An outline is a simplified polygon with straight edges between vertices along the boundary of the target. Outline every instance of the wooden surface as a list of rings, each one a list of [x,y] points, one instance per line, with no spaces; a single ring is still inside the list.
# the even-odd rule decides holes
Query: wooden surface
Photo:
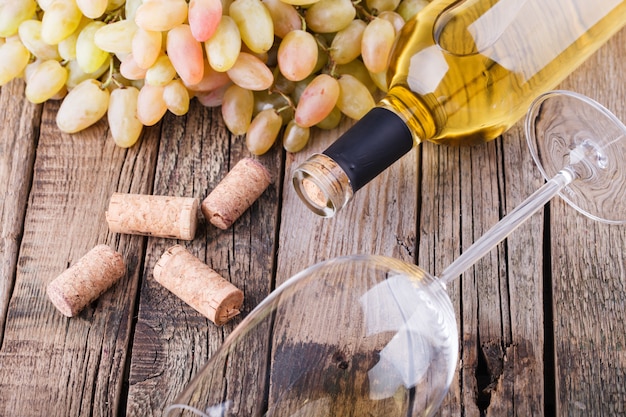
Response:
[[[78,135],[61,134],[54,123],[58,102],[37,106],[26,103],[21,81],[0,88],[0,107],[4,115],[0,136],[0,416],[159,416],[214,352],[242,318],[219,329],[153,281],[152,270],[157,259],[174,241],[108,233],[104,214],[113,191],[188,196],[203,199],[236,162],[248,154],[242,138],[227,134],[218,111],[194,104],[186,117],[167,116],[159,125],[146,130],[139,145],[127,150],[115,147],[104,121]],[[449,287],[459,326],[460,349],[457,373],[439,414],[456,416],[551,415],[626,415],[626,227],[599,224],[584,217],[557,198]],[[473,148],[448,148],[427,143],[414,150],[357,194],[349,206],[331,221],[314,217],[297,199],[289,181],[291,169],[310,154],[327,146],[350,123],[345,123],[334,132],[316,132],[309,147],[297,155],[283,153],[278,146],[260,159],[271,171],[275,182],[227,232],[201,222],[195,241],[180,243],[243,290],[246,296],[243,315],[247,314],[281,281],[312,264],[335,256],[362,253],[387,255],[415,263],[437,275],[469,245],[543,183],[527,149],[519,123],[502,138]],[[57,312],[45,295],[45,285],[99,242],[109,244],[122,253],[128,263],[128,275],[78,316],[69,320]],[[622,31],[560,86],[592,96],[626,121],[626,29]],[[253,366],[264,359],[263,344],[253,344],[240,366]]]

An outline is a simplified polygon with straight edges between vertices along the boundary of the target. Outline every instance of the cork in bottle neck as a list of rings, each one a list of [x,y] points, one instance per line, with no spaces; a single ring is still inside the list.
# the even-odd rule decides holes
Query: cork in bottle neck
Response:
[[[331,158],[323,154],[314,154],[306,161],[296,169],[293,178],[294,187],[298,195],[310,210],[323,217],[331,217],[349,201],[354,193],[348,177],[342,168]]]

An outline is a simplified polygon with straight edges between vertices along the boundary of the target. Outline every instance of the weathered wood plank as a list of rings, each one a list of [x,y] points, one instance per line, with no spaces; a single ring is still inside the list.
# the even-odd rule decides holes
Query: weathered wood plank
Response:
[[[489,414],[500,415],[513,412],[515,403],[521,408],[542,402],[542,332],[536,332],[532,339],[525,338],[523,325],[526,321],[515,313],[520,304],[534,310],[541,299],[541,279],[529,282],[530,289],[519,290],[510,277],[522,270],[532,276],[535,262],[541,264],[541,258],[533,250],[529,259],[519,260],[520,255],[506,248],[520,246],[526,248],[541,245],[541,233],[528,234],[520,231],[511,236],[506,244],[501,244],[447,287],[456,309],[461,341],[458,372],[440,412],[441,415],[472,415]],[[506,213],[508,181],[516,182],[514,198],[518,195],[520,188],[531,188],[533,173],[527,169],[529,155],[520,160],[519,147],[526,147],[515,128],[509,134],[490,143],[469,148],[447,148],[424,143],[423,148],[420,230],[421,228],[418,263],[438,274]],[[531,344],[536,352],[527,362],[527,369],[521,370],[513,358],[518,343]],[[535,385],[527,390],[531,395],[522,402],[513,390],[513,378],[529,378],[534,379]],[[533,325],[540,329],[542,312],[538,309],[539,320]],[[542,229],[540,219],[533,229]],[[537,184],[537,172],[534,177]]]
[[[109,235],[104,215],[110,194],[115,191],[147,192],[151,188],[158,137],[150,130],[138,146],[128,150],[118,149],[108,135],[105,120],[80,134],[72,135],[61,134],[54,120],[59,103],[47,103],[44,109],[23,233],[17,266],[15,285],[9,304],[3,343],[0,353],[0,415],[42,416],[87,416],[116,415],[119,408],[124,379],[124,371],[131,331],[131,325],[143,254],[143,238]],[[49,301],[45,293],[46,284],[98,243],[110,244],[124,255],[129,272],[121,281],[77,317],[69,319],[61,315]]]
[[[148,242],[141,292],[138,322],[133,344],[133,356],[130,369],[128,416],[161,416],[165,406],[171,404],[217,349],[241,318],[236,318],[220,329],[153,280],[152,273],[154,265],[163,252],[176,241],[152,238]],[[282,164],[280,146],[260,158],[275,180],[256,203],[229,230],[221,231],[202,219],[195,241],[181,243],[200,259],[245,292],[243,315],[247,313],[267,295],[272,287],[280,195]],[[181,118],[167,117],[163,124],[154,194],[189,196],[203,200],[237,161],[249,155],[242,137],[231,137],[223,124],[219,109],[207,109],[194,102],[189,114]],[[246,358],[233,358],[229,376],[229,389],[235,390],[232,395],[243,399],[244,407],[250,409],[259,404],[259,399],[251,395],[246,385],[235,385],[235,378],[248,366],[263,365],[267,347],[262,340],[251,344]]]
[[[558,415],[566,416],[599,415],[625,415],[626,409],[626,303],[626,227],[602,224],[584,217],[558,198],[551,205],[550,213],[551,223],[550,233],[551,271],[553,300],[556,389],[556,403]],[[626,122],[626,87],[623,82],[626,71],[626,30],[622,30],[572,77],[562,87],[586,94],[604,105]],[[615,204],[625,205],[626,201],[615,201]]]
[[[8,304],[14,283],[18,251],[22,235],[25,209],[27,203],[38,136],[42,107],[34,105],[23,99],[24,91],[24,82],[16,80],[0,88],[0,107],[3,111],[3,121],[0,127],[0,182],[0,249],[0,346],[2,341]]]

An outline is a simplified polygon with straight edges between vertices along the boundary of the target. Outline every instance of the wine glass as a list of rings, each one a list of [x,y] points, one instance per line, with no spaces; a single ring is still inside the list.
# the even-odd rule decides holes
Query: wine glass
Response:
[[[391,258],[371,255],[360,255],[336,258],[313,265],[284,282],[253,310],[239,325],[174,403],[166,408],[166,416],[371,416],[429,416],[437,410],[449,389],[457,364],[458,334],[454,312],[444,286],[466,270],[557,194],[582,213],[596,220],[618,224],[626,224],[626,175],[623,162],[626,158],[626,128],[613,114],[591,99],[569,91],[553,91],[540,96],[531,106],[526,119],[526,134],[533,158],[547,180],[544,185],[492,228],[451,264],[437,278],[415,265]],[[248,367],[246,361],[256,357],[257,366]]]

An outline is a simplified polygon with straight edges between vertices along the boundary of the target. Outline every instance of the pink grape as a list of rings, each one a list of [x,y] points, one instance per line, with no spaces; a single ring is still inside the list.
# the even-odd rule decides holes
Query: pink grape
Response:
[[[136,25],[145,30],[158,31],[168,31],[186,21],[188,13],[188,7],[185,0],[151,0],[141,4],[136,10],[135,19]]]
[[[234,83],[242,87],[250,90],[257,91],[268,89],[273,84],[273,74],[266,64],[254,55],[245,52],[241,52],[233,67],[226,72]]]
[[[311,33],[303,30],[293,30],[285,36],[279,46],[277,55],[278,65],[282,74],[289,80],[294,81],[299,81],[310,75],[314,69],[318,59],[318,48],[316,40]]]
[[[189,0],[188,18],[189,24],[193,35],[196,40],[200,42],[205,42],[214,34],[222,17],[222,4],[221,0]]]
[[[160,86],[153,86],[146,83],[139,91],[137,102],[137,118],[144,126],[152,126],[159,122],[167,110],[167,106],[164,100],[163,95],[164,88]]]
[[[281,0],[262,0],[269,11],[272,18],[275,35],[282,39],[290,32],[294,30],[301,29],[303,25],[302,18],[296,9],[291,5]]]
[[[337,102],[340,92],[339,85],[336,79],[326,74],[320,74],[314,78],[301,95],[296,108],[295,116],[295,120],[297,124],[303,127],[310,127],[318,123],[331,113]]]
[[[166,50],[172,64],[185,84],[197,84],[202,80],[204,72],[204,60],[202,46],[193,36],[189,25],[181,24],[171,29],[168,33]]]
[[[203,92],[205,93],[214,90],[232,82],[227,73],[214,70],[205,59],[204,64],[203,77],[198,83],[194,84],[189,84],[185,83],[186,87],[190,90],[196,92]]]
[[[121,61],[119,69],[122,76],[129,80],[143,80],[146,75],[147,69],[140,67],[134,59],[134,55],[131,53],[124,57]]]
[[[132,38],[131,46],[131,50],[137,64],[141,68],[146,69],[153,65],[160,54],[162,49],[162,43],[163,37],[161,32],[145,30],[141,28],[138,28]]]
[[[211,91],[205,92],[197,92],[195,96],[202,105],[206,107],[218,107],[222,105],[224,93],[229,85],[225,85]]]

